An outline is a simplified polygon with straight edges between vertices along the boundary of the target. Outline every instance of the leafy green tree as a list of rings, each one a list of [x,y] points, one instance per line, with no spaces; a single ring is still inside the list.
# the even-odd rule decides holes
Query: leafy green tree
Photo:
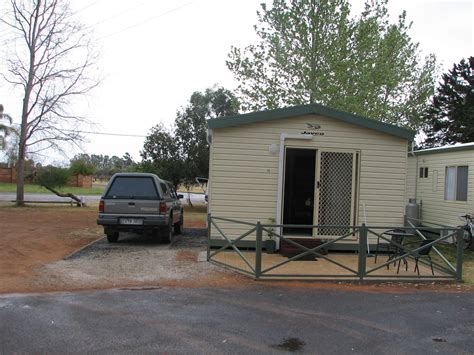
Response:
[[[0,103],[0,150],[5,150],[7,147],[6,139],[9,134],[13,132],[17,133],[16,132],[11,126],[12,121],[12,117],[4,112],[4,106]],[[1,122],[2,121],[7,121],[7,123],[5,124]]]
[[[356,18],[351,18],[349,0],[274,0],[272,7],[262,4],[262,11],[258,11],[258,23],[255,28],[260,41],[243,49],[232,47],[227,64],[239,83],[238,94],[245,110],[272,109],[289,105],[316,103],[391,123],[406,125],[414,128],[419,127],[422,121],[421,113],[426,106],[434,87],[435,58],[432,54],[423,61],[419,59],[418,44],[414,43],[408,34],[411,24],[407,23],[405,11],[400,15],[397,23],[389,23],[386,0],[367,1],[363,12]]]
[[[110,178],[110,176],[117,172],[129,171],[133,171],[137,169],[137,163],[133,159],[127,151],[122,158],[117,156],[99,155],[94,154],[90,155],[85,153],[77,154],[71,160],[71,165],[76,161],[81,161],[88,165],[92,166],[94,169],[93,175],[97,178],[104,179]]]
[[[204,92],[194,92],[191,96],[189,104],[178,111],[173,129],[167,129],[161,123],[153,127],[150,133],[145,140],[144,147],[141,153],[143,170],[157,173],[160,177],[172,181],[176,186],[183,184],[188,187],[195,183],[195,177],[208,177],[209,161],[209,146],[206,139],[207,132],[206,119],[217,118],[238,113],[240,103],[230,91],[219,87],[209,89]]]
[[[126,152],[121,159],[122,159],[122,165],[124,169],[132,169],[136,164],[131,156],[128,152]]]
[[[191,96],[189,104],[178,112],[175,122],[175,135],[181,157],[185,168],[184,170],[183,183],[187,186],[195,185],[195,177],[207,177],[209,172],[209,145],[207,141],[207,128],[206,119],[217,118],[237,114],[240,106],[238,101],[234,95],[230,91],[223,88],[215,88],[213,89],[208,89],[204,92],[194,92]]]
[[[160,123],[153,127],[152,128],[150,134],[146,137],[143,149],[141,152],[142,160],[142,169],[146,172],[152,172],[164,179],[172,182],[176,187],[182,182],[184,174],[184,163],[180,152],[180,148],[178,143],[174,136],[173,132]]]
[[[94,166],[90,163],[84,160],[76,160],[72,161],[69,169],[72,175],[92,175],[94,174],[96,170]]]
[[[454,64],[453,68],[443,75],[435,96],[432,99],[431,104],[426,113],[426,123],[425,132],[427,137],[422,146],[426,148],[439,146],[449,144],[474,142],[474,57],[470,56],[467,60],[463,59],[458,64]]]

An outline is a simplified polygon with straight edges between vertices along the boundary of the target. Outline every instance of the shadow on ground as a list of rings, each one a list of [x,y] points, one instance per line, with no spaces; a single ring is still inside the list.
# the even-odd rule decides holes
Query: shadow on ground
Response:
[[[109,243],[105,237],[99,240],[94,242],[64,258],[64,260],[71,260],[79,258],[88,257],[95,255],[103,257],[112,252],[118,252],[135,251],[147,249],[151,250],[155,249],[162,250],[189,249],[196,249],[205,250],[207,246],[207,229],[185,228],[182,234],[175,235],[171,243],[165,243],[160,239],[150,234],[145,233],[141,234],[131,233],[121,233],[118,243]]]

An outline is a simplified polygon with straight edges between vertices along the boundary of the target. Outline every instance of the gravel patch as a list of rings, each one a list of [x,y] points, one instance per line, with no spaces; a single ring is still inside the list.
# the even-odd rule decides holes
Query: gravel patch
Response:
[[[121,233],[118,243],[109,243],[105,237],[66,257],[64,260],[72,260],[80,258],[103,258],[109,255],[122,255],[126,256],[131,253],[141,252],[148,253],[151,251],[168,251],[184,249],[193,249],[205,250],[207,247],[207,229],[184,229],[182,234],[174,236],[171,244],[163,243],[160,239],[148,234]]]
[[[126,283],[153,282],[169,280],[185,280],[201,278],[218,269],[208,262],[199,262],[198,259],[202,261],[202,252],[206,250],[207,239],[206,234],[206,229],[185,229],[182,235],[175,236],[172,244],[165,244],[150,235],[141,235],[129,233],[121,234],[118,243],[109,243],[103,238],[92,244],[60,261],[46,265],[42,270],[42,274],[58,284],[73,284],[79,287],[85,285],[103,283],[117,285]]]

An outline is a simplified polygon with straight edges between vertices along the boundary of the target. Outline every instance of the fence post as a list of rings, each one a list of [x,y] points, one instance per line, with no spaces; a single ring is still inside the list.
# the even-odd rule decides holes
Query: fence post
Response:
[[[366,269],[366,260],[367,242],[367,238],[368,232],[367,228],[365,224],[362,224],[362,225],[359,230],[359,248],[358,252],[359,256],[358,263],[358,272],[359,280],[361,280],[362,281],[365,275]]]
[[[260,278],[261,272],[261,268],[262,248],[262,228],[261,223],[262,222],[258,221],[256,227],[256,248],[255,269],[255,278],[258,280]]]
[[[207,261],[210,261],[210,255],[211,231],[211,215],[209,212],[207,215],[207,240],[208,238],[207,245]]]
[[[459,282],[463,281],[462,280],[462,273],[463,255],[464,241],[463,243],[464,230],[462,229],[458,229],[456,233],[457,248],[456,259],[456,280]]]

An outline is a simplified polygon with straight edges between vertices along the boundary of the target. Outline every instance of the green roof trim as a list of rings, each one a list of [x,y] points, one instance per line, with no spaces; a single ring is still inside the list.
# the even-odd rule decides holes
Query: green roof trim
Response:
[[[445,153],[449,153],[458,151],[473,150],[474,150],[474,142],[470,143],[468,143],[456,145],[445,146],[420,150],[417,150],[413,151],[413,152],[415,156],[432,154]],[[411,155],[411,152],[409,152],[409,155]]]
[[[271,110],[262,111],[210,119],[206,121],[210,129],[217,129],[227,127],[232,127],[247,124],[272,120],[313,114],[320,115],[340,120],[349,123],[357,125],[406,139],[410,141],[414,139],[416,132],[412,130],[389,124],[365,117],[334,109],[318,104],[311,104],[294,106]]]

